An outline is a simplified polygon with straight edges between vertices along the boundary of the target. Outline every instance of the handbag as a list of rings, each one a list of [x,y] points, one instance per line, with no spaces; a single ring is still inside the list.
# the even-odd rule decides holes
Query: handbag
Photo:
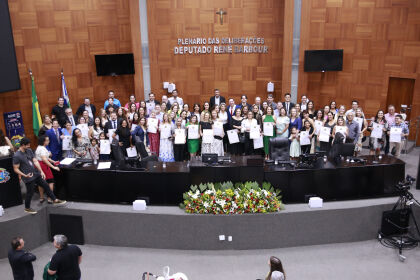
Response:
[[[245,135],[244,133],[240,133],[239,135],[239,139],[240,143],[245,143],[245,138],[246,140]]]

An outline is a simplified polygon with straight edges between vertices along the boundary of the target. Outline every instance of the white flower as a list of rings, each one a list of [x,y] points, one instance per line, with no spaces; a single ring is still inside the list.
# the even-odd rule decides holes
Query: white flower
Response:
[[[225,207],[223,206],[227,203],[226,202],[225,200],[218,200],[216,201],[217,203],[218,204],[223,207]]]
[[[232,204],[232,208],[236,209],[237,208],[239,207],[237,206],[236,202],[233,201]]]
[[[207,190],[206,189],[205,194],[208,194],[209,195],[213,193],[212,190]]]
[[[204,202],[204,205],[203,203],[204,208],[208,208],[209,206],[210,205],[206,202]]]

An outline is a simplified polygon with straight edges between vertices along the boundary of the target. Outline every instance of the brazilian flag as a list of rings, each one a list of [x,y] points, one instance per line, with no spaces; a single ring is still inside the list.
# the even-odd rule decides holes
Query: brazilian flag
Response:
[[[32,92],[32,101],[33,121],[33,127],[34,133],[37,137],[38,136],[39,130],[42,125],[41,114],[40,115],[39,105],[35,89],[34,78],[31,74]]]

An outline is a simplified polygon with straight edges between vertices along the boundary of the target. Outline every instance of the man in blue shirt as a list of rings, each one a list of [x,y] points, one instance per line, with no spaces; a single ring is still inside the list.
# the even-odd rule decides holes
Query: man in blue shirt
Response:
[[[396,140],[390,137],[390,150],[393,151],[394,146],[395,148],[395,156],[399,158],[401,151],[401,142],[404,141],[409,134],[409,130],[407,125],[404,122],[402,116],[399,114],[395,116],[395,123],[390,126],[390,131],[388,131],[388,135],[390,135],[393,128],[400,128],[401,130],[401,137],[397,143],[392,140]]]
[[[109,98],[113,98],[114,102],[114,105],[118,105],[116,106],[121,107],[121,105],[120,101],[116,98],[115,99],[114,92],[115,91],[111,90],[108,92],[108,99],[107,99],[104,104],[104,109],[106,109],[109,104],[109,101],[108,100]]]

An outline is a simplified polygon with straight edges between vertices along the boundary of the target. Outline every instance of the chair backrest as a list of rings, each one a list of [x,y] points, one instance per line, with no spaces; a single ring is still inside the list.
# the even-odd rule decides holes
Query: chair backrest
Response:
[[[272,160],[285,161],[291,160],[290,159],[289,141],[287,138],[279,137],[274,137],[269,139],[269,151],[270,157]]]

